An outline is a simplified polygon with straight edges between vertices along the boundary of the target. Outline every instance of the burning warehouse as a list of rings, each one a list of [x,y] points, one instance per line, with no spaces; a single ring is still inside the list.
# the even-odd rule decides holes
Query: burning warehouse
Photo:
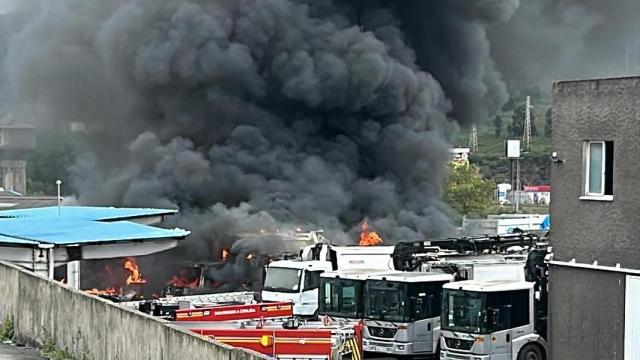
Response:
[[[173,276],[164,289],[163,293],[179,295],[231,291],[238,290],[260,290],[263,280],[263,267],[271,261],[288,256],[296,256],[302,247],[316,244],[329,242],[320,231],[303,232],[296,229],[295,231],[287,232],[268,233],[264,230],[256,234],[239,234],[227,240],[228,247],[223,247],[220,251],[218,257],[214,254],[211,258],[215,260],[201,259],[180,264],[177,274]],[[218,245],[225,242],[215,241]]]
[[[8,210],[0,212],[0,245],[2,249],[0,256],[3,260],[10,261],[53,279],[56,266],[68,265],[68,272],[64,278],[73,287],[80,288],[80,260],[87,260],[146,255],[175,248],[190,232],[180,229],[163,229],[142,224],[152,224],[160,222],[166,216],[175,214],[177,210],[122,208],[76,207],[67,206],[17,210]],[[123,262],[123,268],[128,275],[122,280],[125,285],[138,285],[146,283],[134,258],[130,257]],[[106,291],[104,295],[115,295],[116,289]]]

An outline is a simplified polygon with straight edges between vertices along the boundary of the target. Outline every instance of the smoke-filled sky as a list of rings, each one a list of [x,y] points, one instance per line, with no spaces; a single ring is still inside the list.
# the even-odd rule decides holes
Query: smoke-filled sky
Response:
[[[550,88],[552,79],[621,74],[639,70],[640,46],[637,24],[640,5],[636,0],[586,1],[556,0],[407,1],[287,0],[61,0],[2,3],[0,53],[4,59],[2,98],[6,109],[41,126],[61,126],[79,120],[98,130],[92,138],[93,151],[75,165],[73,185],[81,204],[180,207],[184,212],[178,223],[193,230],[192,247],[199,250],[212,240],[212,234],[292,227],[323,228],[335,241],[352,242],[358,223],[365,218],[389,240],[413,239],[436,235],[448,226],[450,212],[440,199],[448,154],[448,140],[456,129],[489,118],[511,95],[530,87]]]

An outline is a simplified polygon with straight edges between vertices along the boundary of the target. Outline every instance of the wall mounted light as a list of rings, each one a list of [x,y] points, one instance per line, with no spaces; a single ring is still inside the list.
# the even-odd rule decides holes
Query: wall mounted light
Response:
[[[550,158],[553,163],[559,164],[565,162],[559,158],[557,152],[552,152]]]

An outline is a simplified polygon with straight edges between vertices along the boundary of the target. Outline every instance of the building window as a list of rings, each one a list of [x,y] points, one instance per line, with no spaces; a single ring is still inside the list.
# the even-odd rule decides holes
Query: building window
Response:
[[[613,195],[613,163],[614,149],[612,141],[587,141],[585,144],[585,182],[583,199],[594,199],[611,200]]]
[[[6,131],[4,129],[0,129],[0,146],[5,146],[6,144]]]

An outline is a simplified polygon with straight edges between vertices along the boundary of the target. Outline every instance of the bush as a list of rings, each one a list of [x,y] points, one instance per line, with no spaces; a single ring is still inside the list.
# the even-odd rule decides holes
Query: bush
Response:
[[[12,318],[8,317],[6,317],[2,324],[2,326],[0,329],[0,341],[13,341],[14,337],[14,324]]]
[[[42,350],[41,355],[47,359],[52,360],[75,360],[67,351],[63,350],[57,348],[55,342],[51,339],[47,339],[44,345]]]

